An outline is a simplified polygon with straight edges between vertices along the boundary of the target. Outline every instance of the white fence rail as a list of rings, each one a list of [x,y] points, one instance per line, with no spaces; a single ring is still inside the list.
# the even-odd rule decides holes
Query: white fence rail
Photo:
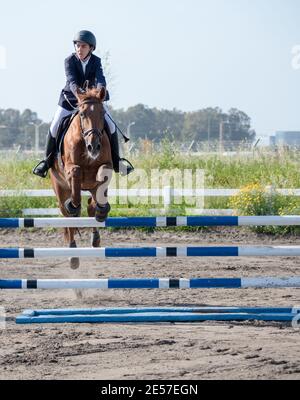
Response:
[[[241,189],[174,189],[170,187],[164,187],[161,189],[147,189],[143,188],[129,189],[109,189],[109,195],[119,197],[147,197],[151,196],[154,197],[158,196],[165,197],[199,196],[212,197],[229,197],[239,193]],[[16,196],[39,197],[55,197],[55,193],[52,189],[48,190],[43,189],[37,190],[31,190],[25,189],[23,190],[0,190],[0,197],[12,197]],[[300,196],[300,189],[276,189],[276,192],[285,195]],[[83,191],[81,195],[89,196],[88,192]]]
[[[23,208],[22,213],[24,217],[29,216],[57,216],[61,215],[59,208],[27,208],[29,209],[24,209]],[[214,216],[231,216],[236,215],[236,211],[231,209],[205,209],[199,210],[195,209],[195,214],[199,215]],[[168,210],[164,208],[162,209],[151,209],[148,211],[152,212],[156,214],[160,214],[165,215],[167,211]]]
[[[164,187],[160,189],[109,189],[109,196],[118,198],[119,197],[134,197],[138,198],[153,197],[161,197],[163,201],[163,209],[157,209],[149,210],[163,213],[167,211],[174,198],[183,197],[228,197],[233,196],[239,193],[241,189],[174,189],[170,187]],[[47,190],[43,189],[37,190],[23,189],[25,190],[0,190],[0,197],[17,197],[21,196],[30,197],[55,197],[55,194],[53,190]],[[22,210],[24,216],[35,215],[60,215],[60,212],[58,208],[30,208]],[[215,209],[196,209],[193,211],[200,215],[233,215],[235,211],[228,209],[223,209],[219,210]],[[300,196],[300,189],[276,189],[276,192],[288,196]],[[82,196],[90,196],[89,192],[83,191]],[[270,194],[275,189],[269,187]]]

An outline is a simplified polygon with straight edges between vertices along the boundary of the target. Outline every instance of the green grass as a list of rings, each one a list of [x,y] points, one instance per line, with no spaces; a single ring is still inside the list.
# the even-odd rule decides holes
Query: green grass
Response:
[[[259,183],[263,185],[268,185],[272,184],[277,188],[300,188],[300,152],[284,151],[280,153],[270,153],[256,152],[251,155],[239,154],[235,156],[209,155],[197,156],[182,154],[171,148],[165,145],[160,152],[144,154],[130,158],[136,168],[144,169],[148,175],[152,169],[181,169],[202,169],[205,173],[205,188],[239,188],[248,184]],[[20,160],[16,157],[13,159],[0,160],[0,189],[46,189],[51,187],[49,177],[45,179],[41,179],[32,174],[32,169],[36,163],[35,159]]]
[[[181,170],[188,169],[192,170],[199,169],[203,170],[205,175],[204,188],[241,188],[247,185],[258,183],[263,186],[272,185],[277,189],[282,188],[300,188],[300,152],[293,151],[267,152],[256,151],[246,155],[242,153],[233,156],[213,155],[208,154],[202,155],[190,155],[182,154],[165,141],[159,152],[143,152],[136,156],[128,157],[137,169],[143,169],[149,178],[152,169],[167,170],[177,169]],[[49,178],[43,179],[36,177],[31,171],[37,161],[33,159],[20,159],[16,157],[12,159],[0,159],[0,190],[17,189],[51,189],[51,184]],[[21,209],[26,208],[54,208],[58,206],[55,198],[37,198],[16,197],[12,198],[0,198],[0,216],[22,216]],[[123,205],[113,205],[111,215],[150,215],[149,208],[155,207],[144,205]],[[204,208],[213,208],[217,209],[230,208],[230,198],[206,198]],[[185,214],[184,205],[180,206],[172,205],[170,215]],[[130,175],[129,180],[129,187],[134,185],[135,175]],[[147,187],[146,178],[140,186]],[[286,202],[288,209],[290,201],[288,196]],[[83,211],[86,203],[85,197],[83,207]],[[282,207],[286,206],[283,199]],[[163,208],[160,203],[157,208]]]

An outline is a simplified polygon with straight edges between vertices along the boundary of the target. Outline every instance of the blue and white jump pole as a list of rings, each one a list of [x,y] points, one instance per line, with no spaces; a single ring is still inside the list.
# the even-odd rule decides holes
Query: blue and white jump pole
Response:
[[[198,278],[186,279],[182,278],[178,279],[166,278],[140,278],[92,279],[4,279],[0,280],[0,289],[199,289],[222,288],[232,289],[255,288],[300,288],[300,277],[255,277],[253,278]]]
[[[0,259],[48,258],[78,257],[82,258],[91,257],[99,258],[156,257],[160,258],[169,257],[251,257],[255,256],[260,257],[293,257],[300,256],[300,246],[223,246],[200,246],[196,247],[151,247],[121,248],[0,248]]]
[[[183,227],[220,226],[294,226],[300,225],[300,216],[184,216],[182,217],[113,217],[109,218],[104,222],[98,222],[93,218],[4,218],[0,218],[0,228],[46,228],[50,227],[55,228],[62,228],[67,227],[71,228],[106,227],[174,227],[179,226]]]
[[[23,313],[16,318],[16,323],[21,324],[46,323],[130,323],[165,322],[182,322],[219,321],[230,321],[234,320],[238,321],[253,320],[290,322],[297,318],[299,312],[299,308],[290,307],[288,308],[268,308],[256,307],[252,308],[240,307],[228,307],[174,308],[131,308],[85,309],[54,309],[32,310],[24,310]]]

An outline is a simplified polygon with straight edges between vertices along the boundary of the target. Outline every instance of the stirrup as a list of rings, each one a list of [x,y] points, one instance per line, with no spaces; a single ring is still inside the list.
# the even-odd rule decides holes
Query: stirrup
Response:
[[[119,172],[121,176],[125,176],[128,175],[134,171],[134,167],[133,166],[130,162],[130,161],[124,158],[120,158],[119,161]]]
[[[45,178],[47,175],[49,168],[48,164],[46,160],[42,160],[33,168],[32,173],[40,177]]]

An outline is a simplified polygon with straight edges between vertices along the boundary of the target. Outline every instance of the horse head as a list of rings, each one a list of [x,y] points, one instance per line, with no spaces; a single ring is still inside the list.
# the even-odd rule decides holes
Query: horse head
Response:
[[[106,90],[103,86],[101,89],[88,89],[85,93],[77,92],[78,103],[81,134],[85,144],[88,156],[95,160],[100,155],[102,143],[102,137],[104,133],[104,110],[103,103],[106,94]]]

